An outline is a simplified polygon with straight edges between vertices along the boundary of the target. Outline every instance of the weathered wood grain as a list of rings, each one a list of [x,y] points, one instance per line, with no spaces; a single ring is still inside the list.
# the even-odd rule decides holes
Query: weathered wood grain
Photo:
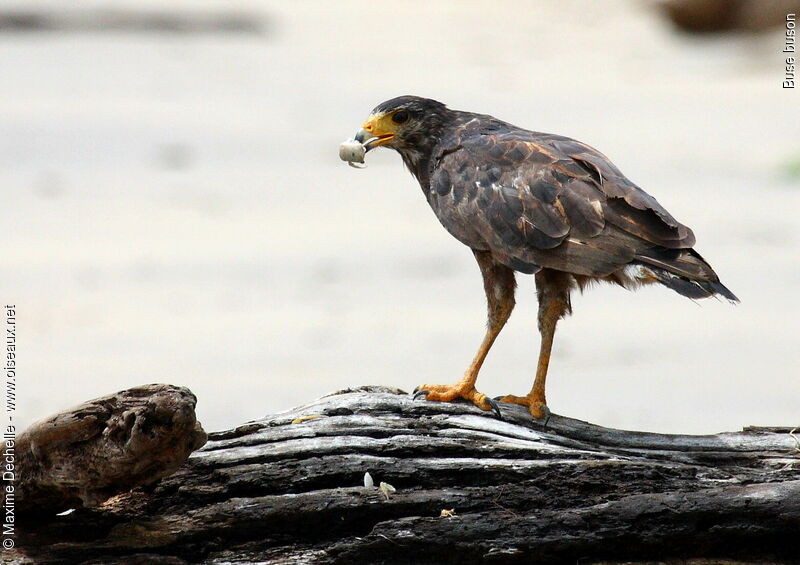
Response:
[[[608,429],[554,415],[545,428],[533,422],[524,408],[506,407],[503,422],[469,405],[414,401],[402,392],[374,386],[329,395],[310,404],[218,433],[178,471],[147,492],[140,489],[115,498],[98,507],[22,524],[18,562],[57,563],[268,563],[279,564],[388,563],[493,563],[706,562],[725,559],[730,563],[797,562],[800,555],[800,452],[789,428],[756,429],[705,436],[666,435]],[[377,487],[363,487],[364,473],[397,489],[388,499]]]
[[[54,514],[72,508],[96,506],[113,496],[138,486],[151,484],[178,469],[186,460],[190,453],[205,443],[206,435],[195,416],[196,397],[187,389],[168,385],[154,384],[130,389],[90,401],[32,425],[17,438],[14,447],[16,458],[16,509],[21,512]]]

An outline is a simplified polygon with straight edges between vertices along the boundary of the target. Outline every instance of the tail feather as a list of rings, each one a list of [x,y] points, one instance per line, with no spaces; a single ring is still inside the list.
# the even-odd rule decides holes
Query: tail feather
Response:
[[[719,295],[734,303],[738,303],[739,299],[721,282],[711,266],[694,249],[669,249],[658,247],[653,247],[636,256],[637,262],[656,279],[656,281],[686,297],[697,299]]]
[[[713,282],[706,283],[713,292],[722,296],[728,300],[733,303],[739,303],[740,301],[737,296],[732,293],[725,285],[718,281],[711,281]]]
[[[707,298],[716,295],[720,295],[733,303],[738,303],[739,299],[726,287],[720,281],[706,281],[692,280],[659,268],[647,267],[652,273],[659,283],[688,298],[697,299]]]

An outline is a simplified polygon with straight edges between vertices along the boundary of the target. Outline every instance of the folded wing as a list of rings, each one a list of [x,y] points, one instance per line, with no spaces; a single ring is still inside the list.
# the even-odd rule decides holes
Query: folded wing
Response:
[[[701,259],[697,261],[678,250],[690,249],[695,241],[692,231],[678,221],[651,196],[631,182],[603,155],[587,145],[565,137],[511,129],[486,133],[477,132],[459,139],[456,149],[439,154],[430,183],[438,188],[439,198],[452,198],[450,205],[459,207],[461,215],[475,219],[472,226],[488,244],[495,256],[512,268],[524,272],[534,272],[543,267],[594,277],[605,277],[632,261],[652,263],[683,276],[717,281],[714,271]]]

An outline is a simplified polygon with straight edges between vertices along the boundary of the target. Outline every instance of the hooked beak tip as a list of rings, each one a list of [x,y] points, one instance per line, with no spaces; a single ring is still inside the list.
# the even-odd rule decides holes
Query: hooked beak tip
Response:
[[[394,134],[377,135],[362,128],[356,135],[354,139],[363,145],[366,151],[369,151],[377,147],[386,145],[394,138]]]
[[[362,127],[357,133],[355,137],[355,140],[363,144],[373,136],[368,132],[364,129]]]

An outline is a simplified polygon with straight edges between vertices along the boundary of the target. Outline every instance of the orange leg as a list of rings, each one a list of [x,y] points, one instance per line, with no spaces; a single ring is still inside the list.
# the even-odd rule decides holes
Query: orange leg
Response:
[[[441,385],[425,384],[417,387],[415,394],[424,394],[427,400],[448,402],[460,398],[468,400],[483,410],[495,409],[499,413],[496,403],[484,394],[477,391],[475,385],[480,369],[491,347],[510,316],[515,304],[514,293],[516,284],[513,269],[494,263],[489,252],[473,251],[482,273],[488,306],[488,327],[484,338],[471,363],[461,379],[453,385]]]
[[[537,419],[542,419],[548,417],[550,412],[546,405],[545,386],[555,331],[558,320],[571,311],[569,293],[572,282],[567,274],[543,269],[536,276],[537,289],[539,300],[539,328],[541,335],[541,344],[535,380],[531,391],[524,397],[509,395],[498,399],[502,402],[518,404],[528,407],[533,417]]]

